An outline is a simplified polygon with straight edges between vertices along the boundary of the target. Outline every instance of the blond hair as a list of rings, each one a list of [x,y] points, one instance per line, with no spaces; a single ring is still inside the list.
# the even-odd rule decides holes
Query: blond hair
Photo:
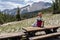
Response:
[[[42,12],[39,12],[38,15],[40,17],[42,17]]]

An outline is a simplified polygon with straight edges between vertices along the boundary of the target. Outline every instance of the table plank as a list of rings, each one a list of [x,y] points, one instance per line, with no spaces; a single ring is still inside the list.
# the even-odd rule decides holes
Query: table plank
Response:
[[[60,28],[60,26],[46,26],[43,28],[49,29],[56,28]]]
[[[22,29],[28,32],[33,31],[42,31],[48,29],[59,28],[60,26],[47,26],[43,28],[37,27],[25,27]]]
[[[24,33],[20,32],[16,32],[18,33],[6,33],[0,34],[0,39],[12,37],[15,37],[24,35]]]
[[[44,30],[44,28],[36,27],[26,27],[28,28],[23,28],[23,30],[28,31],[33,31],[40,30]]]

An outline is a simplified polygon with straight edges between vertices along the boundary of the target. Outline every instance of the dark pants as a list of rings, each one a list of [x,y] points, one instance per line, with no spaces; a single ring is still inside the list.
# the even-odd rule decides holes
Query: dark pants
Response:
[[[57,28],[56,28],[54,29],[53,30],[53,31],[50,29],[45,30],[45,33],[48,34],[57,32]]]

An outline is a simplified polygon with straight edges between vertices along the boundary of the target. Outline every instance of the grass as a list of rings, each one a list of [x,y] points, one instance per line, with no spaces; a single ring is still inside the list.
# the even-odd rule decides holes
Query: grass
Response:
[[[16,32],[20,32],[23,26],[24,27],[30,27],[32,23],[34,23],[35,20],[36,22],[36,17],[34,18],[32,18],[20,21],[14,22],[13,22],[10,24],[6,23],[9,25],[6,25],[0,26],[0,35],[1,33],[5,33]],[[50,14],[43,14],[43,20],[46,22],[43,24],[48,25],[60,25],[60,14],[54,14],[56,15]]]

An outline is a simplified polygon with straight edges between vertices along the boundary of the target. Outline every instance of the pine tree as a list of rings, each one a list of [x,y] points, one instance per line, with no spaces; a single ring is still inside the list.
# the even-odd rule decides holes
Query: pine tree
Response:
[[[60,0],[59,1],[59,5],[58,3],[59,7],[59,12],[60,10]]]
[[[58,1],[60,0],[55,0],[55,3],[53,0],[53,14],[56,14],[59,10]]]
[[[20,21],[21,19],[20,12],[20,8],[18,6],[17,11],[16,17],[17,21]]]

